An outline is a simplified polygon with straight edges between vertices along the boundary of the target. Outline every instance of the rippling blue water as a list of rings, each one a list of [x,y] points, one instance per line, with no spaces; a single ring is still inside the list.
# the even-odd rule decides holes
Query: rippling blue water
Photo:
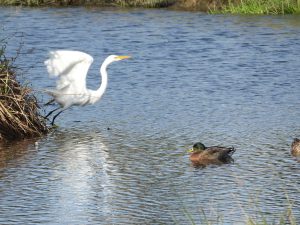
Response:
[[[263,216],[270,222],[277,221],[290,206],[296,220],[300,222],[299,181],[300,164],[289,154],[292,138],[300,136],[300,88],[300,16],[233,16],[159,10],[136,10],[66,8],[56,9],[0,8],[1,36],[9,36],[7,53],[13,56],[20,42],[24,42],[17,64],[24,72],[24,80],[30,82],[41,102],[46,102],[48,98],[41,90],[55,86],[55,81],[47,79],[47,73],[43,63],[49,50],[60,49],[71,49],[84,51],[92,55],[95,60],[88,76],[88,86],[95,90],[100,82],[98,69],[103,59],[110,54],[128,54],[133,56],[133,60],[112,64],[109,69],[109,86],[105,95],[100,102],[95,105],[82,108],[73,108],[65,112],[57,119],[58,129],[44,138],[1,146],[0,152],[0,224],[191,224],[193,219],[198,225],[205,222],[205,216],[215,224],[245,224],[249,216],[261,222]],[[234,155],[235,163],[218,167],[212,166],[202,169],[192,168],[185,150],[196,141],[201,141],[207,145],[220,145],[235,146],[237,151]]]

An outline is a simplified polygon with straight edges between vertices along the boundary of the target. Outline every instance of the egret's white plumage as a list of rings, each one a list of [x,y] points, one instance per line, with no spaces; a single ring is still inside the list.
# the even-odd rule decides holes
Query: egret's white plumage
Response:
[[[55,101],[60,104],[60,107],[50,112],[46,117],[47,117],[55,111],[61,108],[61,111],[53,117],[52,124],[53,124],[56,117],[63,111],[71,106],[76,105],[83,106],[87,104],[93,104],[97,102],[102,96],[106,90],[108,78],[107,77],[107,72],[106,70],[108,65],[113,62],[125,59],[130,58],[129,56],[123,56],[111,55],[106,58],[103,63],[100,69],[100,73],[102,79],[100,87],[96,90],[91,90],[86,88],[86,78],[88,70],[93,61],[93,57],[85,53],[78,51],[59,50],[57,51],[51,51],[49,59],[45,61],[45,64],[50,77],[56,77],[57,79],[56,90],[47,90],[46,92],[54,97]]]

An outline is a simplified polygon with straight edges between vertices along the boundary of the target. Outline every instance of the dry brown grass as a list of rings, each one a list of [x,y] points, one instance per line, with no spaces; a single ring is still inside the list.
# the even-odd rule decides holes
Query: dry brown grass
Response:
[[[111,6],[134,7],[139,7],[154,8],[167,7],[172,5],[177,1],[175,0],[0,0],[0,5],[10,5],[33,6]]]
[[[5,45],[0,48],[0,139],[9,140],[18,139],[27,137],[40,136],[48,131],[45,120],[40,115],[38,111],[39,108],[36,97],[31,93],[31,89],[26,86],[22,86],[16,79],[16,70],[13,66],[14,58],[8,59],[4,56]]]
[[[12,5],[31,6],[35,7],[42,6],[107,6],[136,7],[155,8],[170,7],[176,9],[190,10],[194,11],[198,10],[203,11],[219,10],[230,2],[234,2],[239,0],[0,0],[0,5]]]
[[[173,7],[176,8],[187,10],[196,11],[203,11],[207,12],[217,10],[222,8],[222,6],[227,5],[228,1],[226,0],[177,0]]]

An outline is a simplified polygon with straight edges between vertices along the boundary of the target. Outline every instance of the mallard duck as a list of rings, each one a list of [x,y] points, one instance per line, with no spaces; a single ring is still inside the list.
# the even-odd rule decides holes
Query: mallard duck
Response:
[[[198,142],[193,145],[192,149],[188,151],[191,152],[190,157],[190,159],[193,164],[193,165],[198,166],[210,164],[217,164],[230,163],[234,161],[231,156],[232,156],[235,151],[236,150],[232,147],[225,147],[215,146],[207,147],[203,144],[200,142]]]
[[[300,155],[300,140],[298,138],[294,138],[293,142],[291,146],[291,153],[294,157],[295,156],[299,157]]]

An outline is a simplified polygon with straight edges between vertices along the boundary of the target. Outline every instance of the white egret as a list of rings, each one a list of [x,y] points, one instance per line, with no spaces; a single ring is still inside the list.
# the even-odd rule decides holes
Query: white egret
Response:
[[[130,58],[130,56],[123,56],[111,55],[106,58],[102,64],[100,69],[101,79],[102,79],[100,87],[96,90],[91,90],[86,88],[86,78],[88,70],[93,61],[93,57],[88,54],[79,51],[59,50],[57,51],[51,51],[49,59],[44,62],[47,68],[50,77],[54,77],[58,78],[55,90],[45,90],[48,94],[54,97],[54,100],[61,106],[48,113],[47,118],[54,112],[61,109],[53,118],[51,124],[53,125],[55,120],[57,116],[65,110],[74,105],[80,106],[84,106],[88,104],[93,104],[97,102],[103,95],[107,87],[108,80],[107,69],[108,65],[115,61],[119,61],[125,59]]]

